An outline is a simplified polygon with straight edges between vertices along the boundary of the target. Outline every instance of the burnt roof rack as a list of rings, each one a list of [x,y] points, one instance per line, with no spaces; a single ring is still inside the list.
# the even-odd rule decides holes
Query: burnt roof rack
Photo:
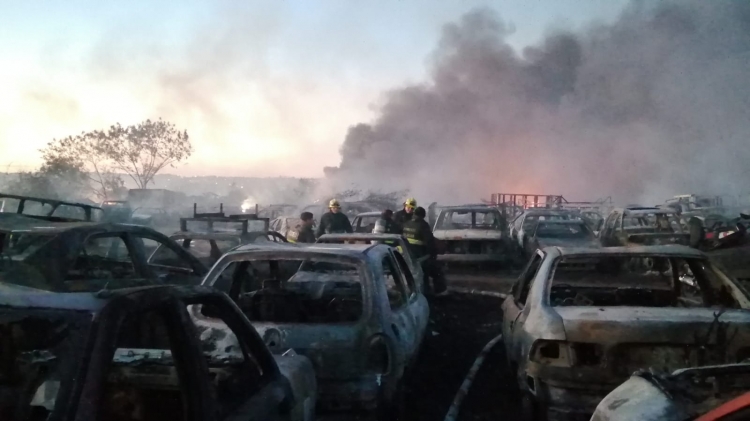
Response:
[[[194,202],[193,211],[193,217],[185,218],[180,218],[180,231],[188,231],[187,226],[187,222],[199,222],[206,223],[206,232],[215,232],[213,224],[218,223],[224,224],[231,223],[239,224],[239,231],[243,234],[249,233],[249,221],[259,221],[264,224],[263,230],[252,230],[255,231],[267,231],[271,220],[268,218],[261,218],[256,214],[248,213],[224,215],[223,204],[221,202],[219,212],[207,212],[201,213],[197,212],[197,204]],[[228,230],[220,230],[217,232],[225,232]]]
[[[94,213],[98,214],[99,220],[103,214],[102,208],[98,206],[52,199],[32,197],[28,196],[0,193],[0,212],[21,214],[34,217],[40,219],[48,219],[51,221],[65,222],[72,221],[81,221],[90,222],[94,220]],[[37,203],[43,205],[49,205],[53,208],[46,213],[46,215],[36,215],[25,213],[27,202]],[[60,216],[60,212],[61,207],[71,207],[83,210],[84,215],[84,219],[66,216]],[[9,199],[18,200],[18,204],[15,210],[11,211],[8,210],[8,202],[4,199]]]

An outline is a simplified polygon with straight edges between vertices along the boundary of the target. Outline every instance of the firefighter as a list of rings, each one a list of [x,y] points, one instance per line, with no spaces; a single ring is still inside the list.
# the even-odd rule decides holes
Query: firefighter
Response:
[[[393,221],[397,224],[398,227],[403,227],[407,221],[411,220],[414,210],[417,206],[417,201],[413,198],[408,198],[404,203],[403,209],[395,213],[393,217]]]
[[[325,213],[321,218],[320,223],[315,233],[316,238],[325,234],[342,233],[352,233],[353,231],[351,224],[347,216],[341,212],[341,207],[337,199],[332,199],[329,203],[329,212]]]
[[[381,217],[376,223],[374,228],[372,232],[379,234],[385,234],[398,233],[402,230],[398,227],[393,220],[393,210],[387,209],[382,212]]]
[[[315,234],[313,230],[314,220],[314,215],[310,212],[302,212],[300,216],[301,223],[297,225],[293,229],[289,231],[286,238],[291,243],[313,243],[316,241]]]
[[[426,213],[425,209],[421,207],[417,207],[413,212],[413,217],[404,224],[403,229],[403,235],[407,240],[416,258],[422,261],[422,266],[425,278],[425,284],[427,285],[428,278],[432,278],[432,285],[433,293],[439,296],[447,295],[447,287],[445,278],[441,268],[437,260],[437,248],[434,236],[428,223],[425,221]]]

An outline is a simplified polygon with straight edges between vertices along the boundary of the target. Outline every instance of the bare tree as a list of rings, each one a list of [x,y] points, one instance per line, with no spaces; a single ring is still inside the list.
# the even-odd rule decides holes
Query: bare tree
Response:
[[[106,142],[102,132],[94,131],[51,141],[46,148],[42,149],[43,163],[39,173],[49,176],[53,176],[79,183],[81,187],[87,190],[99,199],[105,200],[118,193],[124,189],[124,184],[120,176],[114,173]]]
[[[139,188],[145,188],[152,182],[155,175],[164,168],[189,157],[192,151],[187,132],[178,132],[172,124],[161,120],[155,121],[147,120],[134,126],[122,127],[118,122],[105,131],[97,130],[51,141],[42,151],[44,161],[41,172],[60,176],[79,177],[94,195],[100,199],[106,199],[124,190],[124,183],[119,173],[125,173],[134,181]]]
[[[192,149],[187,132],[176,130],[174,125],[160,119],[156,121],[147,120],[136,125],[123,128],[118,124],[112,126],[106,134],[106,150],[116,169],[125,173],[135,181],[139,188],[145,189],[157,173],[163,169],[187,158],[191,155]]]

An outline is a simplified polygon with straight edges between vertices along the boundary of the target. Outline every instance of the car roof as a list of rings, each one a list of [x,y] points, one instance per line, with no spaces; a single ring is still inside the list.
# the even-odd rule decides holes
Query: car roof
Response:
[[[241,232],[203,232],[183,231],[179,231],[169,236],[169,238],[174,240],[189,239],[221,240],[225,240],[242,239],[243,235]]]
[[[303,254],[335,256],[344,256],[362,260],[367,259],[368,255],[386,252],[390,249],[388,246],[377,244],[334,244],[316,243],[312,244],[290,243],[276,243],[271,242],[260,244],[256,243],[243,245],[236,248],[226,253],[226,255],[242,254],[244,252],[259,252],[288,253],[292,255]]]
[[[405,238],[399,234],[388,234],[366,233],[347,233],[345,234],[325,234],[318,238],[320,239],[329,240],[354,240],[358,239],[365,240],[402,240]]]
[[[482,211],[493,210],[499,212],[499,211],[496,207],[489,205],[459,205],[455,206],[445,206],[440,208],[441,211]]]
[[[65,232],[76,230],[87,231],[118,231],[137,232],[141,231],[156,232],[156,231],[146,226],[131,224],[104,222],[64,222],[50,221],[33,217],[33,216],[11,213],[0,213],[0,232],[30,232],[50,234],[59,234]]]
[[[564,209],[537,208],[536,208],[529,208],[524,211],[523,215],[559,215],[570,214],[577,213],[572,210]]]
[[[98,312],[106,306],[108,302],[118,298],[144,293],[150,293],[162,295],[167,291],[179,294],[191,293],[204,294],[213,292],[210,288],[198,286],[183,286],[179,287],[164,285],[147,286],[112,290],[103,290],[96,292],[79,292],[67,293],[53,292],[23,288],[16,288],[12,284],[0,283],[0,307],[8,307],[20,309],[42,309]]]
[[[677,213],[673,209],[661,207],[629,207],[619,210],[622,212],[620,213],[636,215],[640,214],[644,215],[653,213],[657,213],[672,214]]]
[[[372,212],[365,212],[359,213],[355,216],[357,217],[370,216],[378,216],[382,215],[382,212],[374,211],[370,211]]]
[[[600,255],[604,256],[611,255],[655,255],[671,257],[681,257],[707,259],[706,255],[702,252],[687,246],[679,245],[659,245],[655,246],[637,246],[615,247],[590,248],[578,247],[556,247],[552,246],[544,248],[543,252],[565,257],[585,256]]]

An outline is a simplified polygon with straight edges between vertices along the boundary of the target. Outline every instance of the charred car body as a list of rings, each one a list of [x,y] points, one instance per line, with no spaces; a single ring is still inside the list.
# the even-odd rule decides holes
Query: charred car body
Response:
[[[435,238],[441,243],[441,252],[438,256],[438,261],[447,263],[451,272],[468,265],[493,267],[508,261],[508,246],[504,232],[505,222],[499,210],[494,207],[478,205],[473,206],[454,206],[441,208],[433,230]]]
[[[189,420],[243,419],[248,420],[313,420],[316,395],[314,372],[308,359],[300,356],[273,357],[249,322],[226,296],[207,288],[195,287],[147,287],[95,293],[58,293],[37,292],[0,295],[0,338],[3,348],[0,358],[0,419],[44,420],[95,419],[140,421],[164,419]],[[191,321],[188,310],[196,306],[201,307],[212,327],[198,326]],[[234,337],[236,346],[229,348],[216,348],[217,337]]]
[[[599,401],[637,370],[654,366],[669,370],[700,365],[731,363],[746,359],[750,353],[750,301],[745,290],[711,264],[702,252],[683,246],[651,246],[590,249],[569,249],[550,247],[536,252],[503,305],[503,333],[508,359],[523,394],[523,408],[526,419],[541,418],[588,419]],[[654,260],[652,265],[645,265],[644,260]]]
[[[74,222],[56,222],[29,216],[12,214],[0,214],[0,281],[29,287],[61,292],[98,290],[108,285],[113,288],[120,284],[124,285],[157,284],[162,283],[188,285],[198,285],[208,269],[166,236],[146,227],[122,224]],[[164,256],[168,256],[168,262],[163,264],[147,262],[149,254],[158,247],[162,247]]]
[[[101,207],[79,203],[69,202],[49,199],[15,195],[0,193],[0,213],[12,213],[33,216],[43,217],[51,221],[65,222],[66,221],[101,221],[104,215],[104,211]]]
[[[689,244],[690,235],[682,225],[677,214],[670,210],[652,207],[627,207],[613,210],[606,219],[599,235],[601,243],[604,247],[634,245],[639,246],[644,245]]]
[[[381,217],[381,212],[364,212],[356,215],[351,222],[354,233],[372,233],[375,227],[376,223]]]
[[[242,246],[224,255],[203,282],[228,292],[256,328],[272,351],[281,352],[288,348],[308,357],[314,364],[318,378],[320,406],[329,410],[375,410],[385,414],[393,407],[406,369],[412,364],[422,341],[429,318],[429,309],[425,298],[417,289],[408,266],[401,255],[386,245],[347,246],[315,244],[302,246],[292,245]]]
[[[551,220],[547,221],[540,221],[528,231],[529,238],[526,242],[526,249],[524,250],[527,256],[532,256],[539,249],[552,246],[561,247],[600,247],[598,240],[585,222],[581,220]]]
[[[515,218],[509,225],[509,235],[511,240],[515,242],[520,250],[525,250],[528,248],[527,244],[530,236],[529,232],[534,230],[538,222],[543,221],[568,220],[577,220],[581,218],[573,212],[568,210],[542,209],[537,209],[533,208],[527,210]]]
[[[750,363],[732,364],[681,369],[671,373],[664,373],[653,370],[642,370],[637,372],[603,399],[596,409],[591,421],[625,421],[629,420],[650,421],[676,421],[693,420],[702,415],[707,415],[699,419],[733,421],[750,419],[750,370]],[[721,415],[712,416],[716,410],[727,404],[733,406],[722,411]]]

